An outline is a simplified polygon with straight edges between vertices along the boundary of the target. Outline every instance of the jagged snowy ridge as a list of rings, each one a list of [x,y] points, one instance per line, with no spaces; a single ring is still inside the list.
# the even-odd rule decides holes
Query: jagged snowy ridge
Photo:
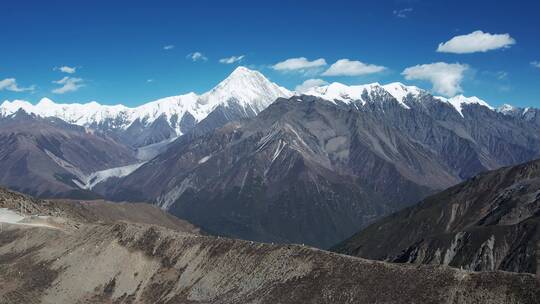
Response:
[[[292,92],[271,82],[260,73],[243,67],[238,67],[233,73],[211,90],[201,95],[192,92],[187,94],[163,98],[132,108],[121,105],[101,105],[96,102],[92,102],[84,104],[58,104],[47,98],[43,98],[37,105],[22,100],[6,101],[0,105],[0,116],[11,115],[20,109],[44,117],[57,117],[67,122],[83,126],[90,126],[99,125],[107,121],[112,122],[114,128],[126,129],[137,120],[146,125],[150,124],[163,115],[171,125],[174,117],[178,123],[185,113],[191,114],[196,121],[200,121],[219,105],[228,106],[230,102],[235,102],[247,111],[258,113],[263,110],[277,98],[303,94],[319,97],[333,102],[338,101],[365,105],[367,96],[374,100],[395,99],[405,110],[410,108],[405,101],[409,97],[417,97],[430,92],[414,86],[408,86],[398,82],[382,85],[378,83],[348,86],[337,82],[328,85],[311,88],[304,92]],[[463,117],[462,105],[475,104],[494,110],[488,103],[476,97],[466,97],[461,95],[450,98],[435,96],[435,98],[450,105]],[[512,106],[505,105],[499,112],[507,114],[511,113]],[[182,134],[179,124],[173,126],[178,136]]]
[[[196,121],[200,121],[219,105],[227,106],[233,101],[245,109],[249,109],[256,113],[260,112],[276,99],[280,97],[291,97],[293,93],[271,82],[260,73],[243,67],[238,67],[231,75],[207,93],[199,95],[192,92],[187,94],[163,98],[134,108],[127,107],[123,105],[100,105],[97,101],[84,104],[75,103],[69,104],[58,104],[47,98],[43,98],[35,105],[23,100],[5,101],[0,105],[0,116],[14,115],[20,108],[26,112],[43,117],[56,117],[70,123],[82,126],[93,126],[108,122],[113,124],[113,128],[126,129],[137,120],[146,125],[150,124],[163,115],[169,123],[176,120],[176,125],[172,126],[176,131],[177,135],[182,135],[178,123],[187,112],[194,117]]]
[[[365,105],[369,99],[373,100],[384,101],[389,98],[395,99],[403,108],[410,109],[406,102],[407,97],[415,98],[424,95],[430,95],[428,91],[419,88],[415,86],[407,86],[398,82],[382,85],[378,83],[374,83],[363,85],[355,85],[349,86],[335,82],[328,85],[311,88],[302,94],[319,97],[334,102],[339,101],[349,104],[353,102]],[[434,96],[436,99],[449,104],[463,117],[462,111],[463,105],[475,104],[489,108],[491,110],[495,110],[488,103],[476,97],[466,97],[461,94],[451,98],[447,98],[438,96]]]

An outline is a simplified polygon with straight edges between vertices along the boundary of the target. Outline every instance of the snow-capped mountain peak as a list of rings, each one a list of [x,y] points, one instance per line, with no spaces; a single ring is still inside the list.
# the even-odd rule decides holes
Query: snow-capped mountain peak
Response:
[[[355,85],[349,86],[338,82],[334,82],[326,86],[315,87],[311,88],[304,93],[306,95],[310,95],[326,99],[333,102],[340,101],[348,104],[354,101],[359,101],[363,104],[365,104],[365,100],[361,97],[365,93],[370,94],[374,89],[380,88],[380,84],[374,83],[363,85]]]
[[[467,97],[463,95],[459,95],[449,98],[441,97],[439,96],[435,97],[435,98],[448,103],[453,106],[456,111],[463,117],[464,116],[462,112],[463,106],[464,105],[468,105],[475,104],[489,108],[490,110],[494,110],[494,108],[492,107],[486,102],[482,100],[475,96]]]
[[[520,109],[508,104],[504,104],[498,108],[497,111],[503,114],[508,115],[514,114],[518,112],[520,112],[521,109]]]
[[[214,107],[218,105],[228,105],[228,102],[233,100],[238,103],[243,107],[251,107],[256,114],[264,109],[278,97],[288,97],[292,96],[292,92],[269,81],[264,75],[257,71],[251,70],[245,67],[240,66],[233,71],[228,77],[211,90],[201,96],[200,103]]]
[[[399,102],[404,104],[404,100],[407,96],[411,95],[415,97],[423,93],[425,93],[425,91],[415,86],[408,86],[398,82],[394,82],[383,86],[383,88],[395,98]]]
[[[37,104],[37,106],[42,107],[52,106],[56,104],[50,99],[45,97],[46,98],[42,98]]]
[[[414,86],[407,86],[398,82],[382,85],[378,83],[374,83],[363,85],[355,85],[349,86],[336,82],[324,86],[311,88],[304,94],[315,96],[333,101],[337,100],[347,103],[354,101],[358,101],[364,106],[366,102],[364,94],[371,96],[374,94],[376,96],[384,95],[388,94],[397,100],[399,104],[405,108],[409,109],[409,106],[404,102],[405,98],[410,95],[417,96],[426,91]]]
[[[26,101],[22,100],[15,100],[11,101],[5,100],[0,106],[0,116],[5,116],[10,115],[15,113],[20,109],[21,109],[28,113],[32,113],[31,110],[34,106],[32,104]]]
[[[64,104],[56,103],[48,98],[43,98],[35,105],[23,100],[5,101],[0,107],[0,115],[5,116],[12,114],[23,108],[25,112],[44,117],[56,117],[71,123],[87,127],[98,126],[106,124],[115,128],[126,129],[136,121],[140,122],[144,125],[149,125],[163,116],[178,135],[183,134],[180,124],[184,114],[189,113],[197,121],[201,121],[219,105],[228,106],[232,101],[245,109],[246,116],[256,114],[264,109],[278,97],[292,97],[292,92],[271,82],[260,73],[245,67],[238,67],[224,80],[211,90],[199,96],[192,92],[185,94],[163,98],[132,108],[121,105],[102,105],[94,101],[83,104],[78,103]]]

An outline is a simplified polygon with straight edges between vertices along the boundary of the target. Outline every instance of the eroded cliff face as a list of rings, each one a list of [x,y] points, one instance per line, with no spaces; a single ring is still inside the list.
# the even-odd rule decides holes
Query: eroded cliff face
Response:
[[[370,226],[353,237],[334,248],[336,251],[362,257],[406,263],[447,265],[473,270],[501,270],[519,272],[537,273],[540,254],[540,160],[482,174],[463,183],[426,199],[417,205],[390,216]]]
[[[538,303],[540,296],[540,284],[533,275],[502,272],[472,272],[447,267],[402,265],[367,260],[324,251],[305,246],[267,244],[201,235],[198,229],[149,205],[120,205],[103,202],[65,202],[36,200],[27,196],[0,190],[0,207],[12,210],[23,210],[24,220],[13,223],[2,223],[0,231],[0,303],[371,303],[375,302],[392,303]],[[104,209],[108,216],[101,216]]]

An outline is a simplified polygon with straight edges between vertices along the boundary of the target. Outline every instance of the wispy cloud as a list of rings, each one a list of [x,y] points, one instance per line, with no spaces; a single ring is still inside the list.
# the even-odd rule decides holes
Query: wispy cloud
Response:
[[[147,83],[151,83],[154,82],[154,79],[147,79],[146,81]]]
[[[163,45],[163,50],[171,50],[175,48],[175,46],[173,45],[165,45],[164,47]]]
[[[219,62],[223,64],[231,64],[242,61],[244,59],[245,55],[242,55],[238,56],[233,56],[225,58],[220,59]]]
[[[301,72],[306,72],[307,70],[316,69],[327,65],[325,59],[321,58],[310,61],[304,57],[299,57],[297,58],[290,58],[278,63],[274,64],[272,67],[274,70],[288,72],[294,71]]]
[[[330,66],[322,75],[325,76],[357,76],[371,74],[380,72],[384,71],[387,67],[371,64],[367,64],[360,61],[345,59],[340,59]]]
[[[495,73],[496,78],[500,80],[503,80],[508,78],[508,73],[504,71],[499,71]]]
[[[401,74],[408,80],[424,80],[432,83],[434,92],[450,97],[462,92],[461,83],[463,79],[465,71],[469,69],[469,65],[456,63],[452,64],[441,62],[419,65],[406,68]]]
[[[540,61],[533,61],[529,63],[534,67],[539,68],[540,68]]]
[[[438,44],[437,52],[461,54],[480,52],[486,52],[492,50],[503,48],[508,48],[517,42],[508,34],[495,34],[485,33],[479,30],[466,35],[462,35],[456,36],[446,42]]]
[[[508,85],[502,85],[498,87],[498,90],[501,92],[508,92],[512,91],[512,86]]]
[[[407,18],[409,14],[413,12],[413,8],[403,8],[405,9],[395,10],[393,12],[394,16],[398,17],[399,18]]]
[[[33,91],[35,90],[35,86],[33,85],[29,87],[19,87],[15,78],[7,78],[3,80],[0,80],[0,91],[5,90],[15,92]]]
[[[85,85],[83,79],[81,78],[69,77],[67,76],[57,81],[53,81],[53,83],[62,85],[62,86],[51,91],[54,93],[57,94],[63,94],[65,93],[77,91],[77,90]]]
[[[298,92],[302,93],[305,92],[314,87],[316,87],[328,84],[329,83],[322,79],[310,79],[306,80],[301,84],[297,86],[296,86],[295,90]]]
[[[192,60],[193,62],[202,61],[206,61],[209,59],[200,52],[194,52],[187,55],[186,58]]]
[[[54,70],[56,70],[60,71],[64,73],[70,74],[74,74],[76,72],[77,68],[77,67],[62,66],[60,67],[55,67]]]

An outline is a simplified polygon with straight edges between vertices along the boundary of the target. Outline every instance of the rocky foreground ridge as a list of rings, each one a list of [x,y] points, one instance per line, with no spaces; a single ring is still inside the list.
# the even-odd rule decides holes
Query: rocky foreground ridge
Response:
[[[446,267],[434,266],[399,265],[356,258],[297,245],[277,245],[206,236],[188,223],[172,218],[159,210],[140,212],[138,208],[154,208],[150,206],[133,205],[128,209],[102,202],[99,210],[117,210],[106,220],[95,218],[91,202],[77,202],[39,201],[16,193],[0,190],[0,208],[22,209],[27,214],[22,222],[8,224],[3,222],[0,234],[0,303],[375,303],[537,303],[540,299],[540,284],[534,275],[503,272],[473,272]],[[41,226],[31,226],[37,219],[50,224]],[[152,219],[142,216],[149,213]]]

